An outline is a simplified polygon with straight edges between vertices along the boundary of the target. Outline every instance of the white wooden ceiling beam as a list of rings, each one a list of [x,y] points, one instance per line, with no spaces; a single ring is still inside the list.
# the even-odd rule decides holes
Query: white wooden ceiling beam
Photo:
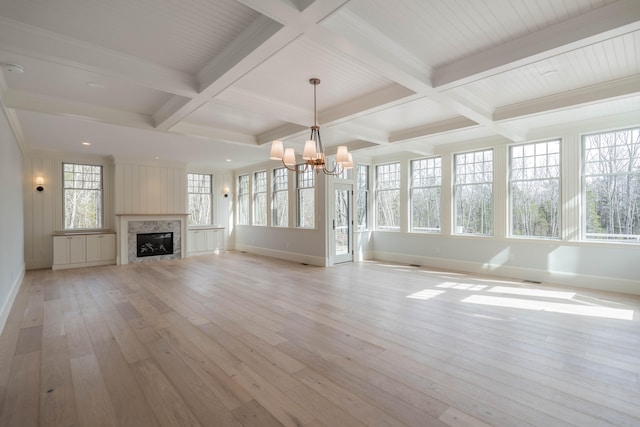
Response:
[[[634,96],[640,93],[640,74],[628,77],[619,79],[574,90],[538,98],[537,99],[497,108],[494,114],[494,121],[503,121],[515,119],[560,109],[601,101],[608,99],[630,96]]]
[[[73,117],[98,122],[130,127],[145,129],[153,129],[151,117],[143,114],[127,112],[86,103],[55,98],[29,92],[9,89],[2,94],[2,99],[7,108],[44,113],[61,116]]]

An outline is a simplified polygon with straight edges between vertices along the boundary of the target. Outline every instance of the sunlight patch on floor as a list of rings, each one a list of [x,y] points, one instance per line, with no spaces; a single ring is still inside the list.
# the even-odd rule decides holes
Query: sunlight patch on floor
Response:
[[[520,299],[479,295],[472,295],[461,301],[468,303],[521,309],[543,311],[586,316],[625,320],[633,320],[634,313],[633,310],[619,309],[597,306],[587,306],[571,304]]]
[[[435,286],[438,288],[443,288],[463,290],[468,290],[475,291],[484,290],[488,285],[480,285],[468,283],[452,282],[444,282]]]
[[[501,293],[508,294],[529,296],[550,298],[565,299],[569,300],[574,298],[576,294],[575,292],[571,292],[555,291],[538,289],[524,288],[517,288],[500,286],[496,286],[487,290],[487,292]]]
[[[407,298],[425,300],[435,297],[445,292],[446,291],[441,291],[430,289],[424,289],[424,290],[417,292],[407,296]]]

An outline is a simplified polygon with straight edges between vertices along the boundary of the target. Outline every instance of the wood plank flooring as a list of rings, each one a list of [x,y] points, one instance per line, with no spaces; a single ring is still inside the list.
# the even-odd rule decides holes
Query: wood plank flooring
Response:
[[[640,426],[640,297],[535,284],[371,261],[322,269],[248,254],[231,252],[176,261],[65,270],[28,271],[0,340],[0,426],[366,426]]]

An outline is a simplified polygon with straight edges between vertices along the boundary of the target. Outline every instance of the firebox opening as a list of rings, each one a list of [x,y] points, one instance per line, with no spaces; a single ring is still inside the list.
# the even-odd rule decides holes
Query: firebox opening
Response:
[[[143,257],[173,254],[173,232],[165,232],[163,233],[147,233],[137,234],[137,257]]]

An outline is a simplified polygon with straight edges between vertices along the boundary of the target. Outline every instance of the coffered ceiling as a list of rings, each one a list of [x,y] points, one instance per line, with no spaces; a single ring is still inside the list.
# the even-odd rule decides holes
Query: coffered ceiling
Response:
[[[0,0],[0,100],[24,149],[80,153],[153,161],[157,158],[217,169],[234,169],[265,161],[273,138],[300,148],[313,121],[313,89],[308,80],[318,76],[318,117],[325,146],[330,150],[339,144],[347,144],[357,156],[382,157],[401,151],[427,153],[438,145],[485,138],[519,141],[540,137],[548,129],[615,116],[640,120],[640,0],[223,0]],[[13,71],[6,64],[19,64],[24,72]]]

